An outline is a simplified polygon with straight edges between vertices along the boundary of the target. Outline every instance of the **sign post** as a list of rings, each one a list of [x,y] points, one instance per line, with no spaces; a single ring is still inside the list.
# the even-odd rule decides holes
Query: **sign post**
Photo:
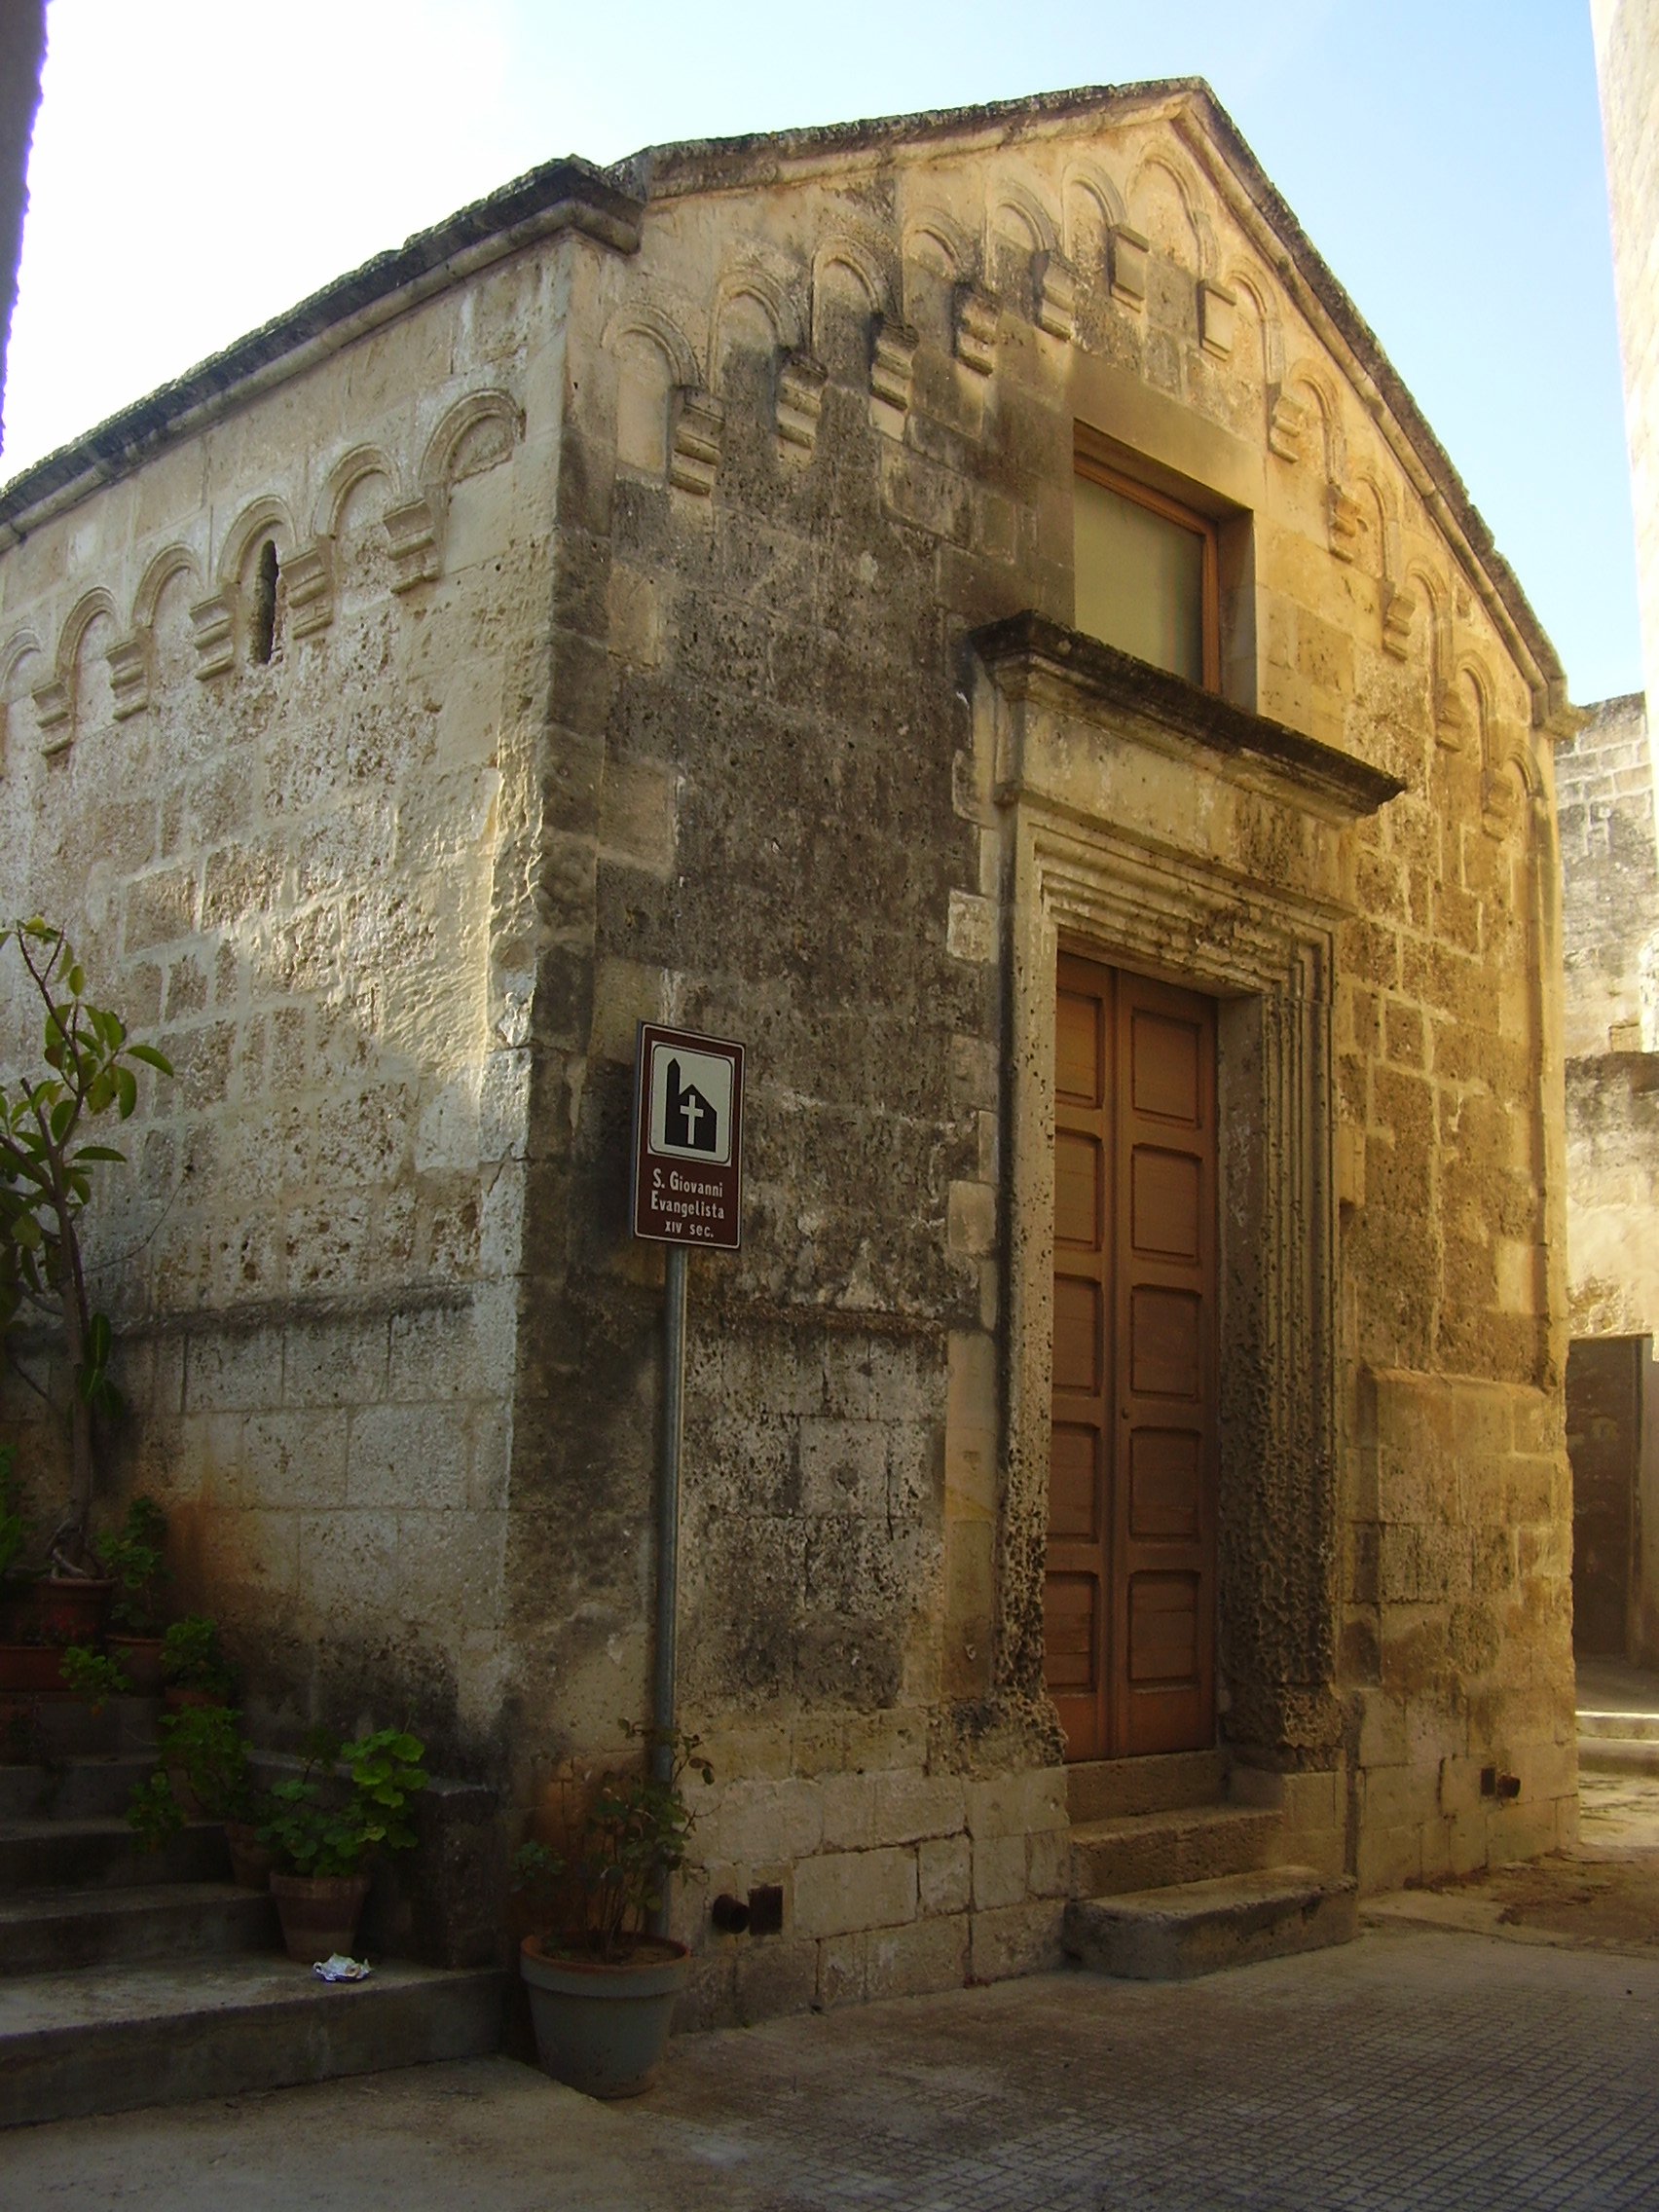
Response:
[[[675,1722],[680,1464],[682,1451],[687,1266],[689,1249],[737,1250],[741,1224],[741,1128],[744,1051],[740,1045],[642,1022],[637,1043],[634,1128],[633,1227],[636,1237],[666,1243],[663,1411],[658,1491],[652,1770],[659,1783],[671,1778]],[[662,1878],[651,1932],[667,1935],[668,1882]]]

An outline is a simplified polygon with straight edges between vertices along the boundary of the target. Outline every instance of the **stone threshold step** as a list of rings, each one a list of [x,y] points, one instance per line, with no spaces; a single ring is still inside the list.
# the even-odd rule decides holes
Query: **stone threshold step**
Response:
[[[1578,1759],[1580,1774],[1659,1776],[1659,1741],[1642,1738],[1620,1740],[1606,1737],[1579,1738]]]
[[[37,1819],[75,1820],[123,1817],[132,1788],[155,1768],[154,1749],[118,1755],[74,1758],[53,1766],[0,1766],[0,1824]]]
[[[1652,1714],[1631,1712],[1598,1711],[1579,1711],[1576,1715],[1576,1730],[1580,1741],[1604,1738],[1659,1743],[1659,1714]]]
[[[123,1817],[105,1817],[70,1820],[43,1818],[0,1821],[0,1895],[57,1889],[151,1885],[161,1882],[228,1880],[231,1862],[220,1824],[191,1823],[154,1853],[146,1851]]]
[[[1165,1753],[1073,1763],[1066,1768],[1068,1812],[1074,1825],[1220,1803],[1226,1795],[1229,1770],[1228,1754],[1215,1750],[1191,1752]]]
[[[1075,1899],[1112,1896],[1245,1872],[1266,1865],[1276,1854],[1283,1821],[1275,1808],[1205,1806],[1075,1825],[1071,1828],[1070,1892]]]
[[[497,1970],[442,1970],[387,1961],[361,1984],[324,1985],[304,1966],[276,1958],[55,1973],[0,1981],[0,2127],[303,2083],[421,2063],[489,2054],[499,2046],[505,1975]]]
[[[1088,1969],[1118,1976],[1146,1980],[1181,1979],[1348,1941],[1357,1932],[1357,1890],[1352,1877],[1323,1877],[1309,1867],[1279,1866],[1106,1899],[1075,1899],[1066,1906],[1063,1938],[1065,1950]]]
[[[51,1890],[0,1898],[0,1976],[42,1973],[78,1968],[270,1951],[279,1947],[279,1929],[272,1897],[226,1882],[177,1882],[83,1891]]]

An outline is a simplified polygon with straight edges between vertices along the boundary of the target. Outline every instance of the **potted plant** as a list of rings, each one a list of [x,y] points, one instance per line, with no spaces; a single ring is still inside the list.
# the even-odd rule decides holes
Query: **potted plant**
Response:
[[[203,1819],[223,1823],[235,1880],[243,1887],[265,1889],[271,1868],[271,1854],[258,1840],[257,1824],[265,1808],[256,1801],[248,1765],[249,1742],[240,1733],[238,1713],[222,1704],[201,1704],[164,1714],[158,1722],[158,1764],[149,1777],[132,1787],[127,1818],[150,1850],[158,1848],[190,1820]]]
[[[418,1840],[407,1819],[410,1796],[426,1786],[422,1741],[405,1731],[388,1728],[337,1748],[313,1742],[303,1774],[272,1786],[270,1814],[258,1830],[259,1841],[274,1855],[270,1886],[276,1900],[288,1956],[303,1963],[351,1949],[369,1884],[368,1862],[377,1852],[410,1850]]]
[[[693,1819],[682,1795],[682,1780],[690,1767],[712,1782],[712,1769],[696,1755],[699,1739],[677,1732],[667,1735],[622,1723],[647,1752],[662,1745],[668,1752],[666,1780],[644,1767],[602,1772],[582,1789],[568,1783],[558,1841],[532,1840],[514,1858],[519,1890],[536,1924],[521,1944],[521,1973],[528,1987],[539,2063],[550,2076],[594,2096],[618,2097],[639,2093],[652,2082],[665,2048],[675,2004],[685,1983],[689,1955],[684,1943],[646,1933],[646,1921],[663,1900],[665,1878],[682,1864]]]
[[[158,1620],[159,1590],[170,1577],[163,1553],[168,1528],[163,1508],[145,1493],[131,1498],[120,1529],[95,1544],[96,1556],[115,1582],[106,1645],[125,1669],[138,1693],[159,1695],[164,1687],[163,1661],[164,1645]]]
[[[209,1616],[188,1615],[169,1625],[162,1641],[161,1667],[168,1709],[176,1711],[190,1705],[227,1705],[236,1693],[236,1675],[222,1648],[216,1622]]]
[[[89,1646],[69,1644],[56,1654],[59,1661],[59,1684],[87,1704],[93,1716],[100,1714],[109,1697],[130,1694],[131,1684],[117,1660]]]
[[[86,978],[62,929],[38,916],[0,926],[0,949],[14,945],[43,1018],[41,1056],[45,1073],[0,1085],[0,1328],[12,1325],[26,1305],[57,1315],[64,1331],[69,1366],[70,1500],[48,1544],[49,1572],[37,1585],[44,1641],[94,1641],[115,1582],[97,1572],[88,1536],[94,1469],[94,1417],[114,1418],[122,1405],[109,1371],[114,1339],[109,1318],[92,1306],[80,1232],[98,1163],[126,1161],[124,1153],[106,1144],[85,1141],[87,1125],[113,1110],[123,1123],[136,1110],[138,1062],[170,1077],[171,1065],[156,1048],[129,1042],[122,1018],[85,998]],[[48,1392],[13,1363],[43,1398]]]

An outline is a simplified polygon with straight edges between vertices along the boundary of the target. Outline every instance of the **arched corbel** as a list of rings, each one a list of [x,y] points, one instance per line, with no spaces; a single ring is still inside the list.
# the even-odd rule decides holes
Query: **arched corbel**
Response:
[[[83,640],[92,623],[101,617],[117,622],[115,603],[107,590],[96,586],[83,595],[72,608],[60,631],[52,677],[33,689],[32,695],[42,737],[41,753],[48,757],[67,750],[75,737],[79,688],[78,666]]]

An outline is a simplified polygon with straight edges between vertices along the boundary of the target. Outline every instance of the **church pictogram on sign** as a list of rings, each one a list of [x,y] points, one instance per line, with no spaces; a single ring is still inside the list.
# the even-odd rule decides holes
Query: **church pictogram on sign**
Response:
[[[641,1024],[636,1076],[634,1231],[642,1238],[736,1250],[740,1235],[740,1131],[743,1048],[734,1043]]]

